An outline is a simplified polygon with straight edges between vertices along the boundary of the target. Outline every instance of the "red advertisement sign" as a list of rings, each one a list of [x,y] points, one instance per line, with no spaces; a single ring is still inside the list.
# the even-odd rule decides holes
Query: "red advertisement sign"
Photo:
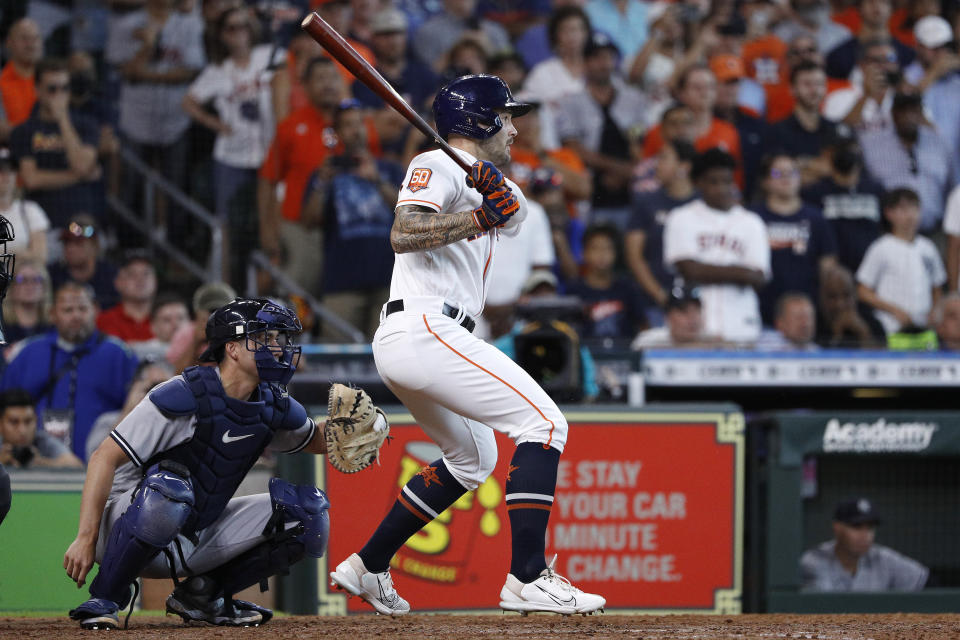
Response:
[[[557,571],[586,591],[604,595],[610,608],[641,610],[691,610],[727,613],[739,611],[742,430],[734,429],[736,437],[721,438],[727,414],[601,414],[569,415],[571,434],[560,464],[557,489],[547,536],[547,559],[557,554]],[[397,588],[415,610],[495,610],[510,561],[510,533],[503,486],[514,444],[498,433],[500,460],[493,475],[475,491],[469,493],[408,541],[392,561],[392,572]],[[353,476],[326,473],[327,487],[333,503],[328,557],[334,564],[360,548],[392,505],[400,488],[427,464],[441,456],[438,448],[416,425],[391,422],[394,439],[382,449],[380,464]],[[369,607],[354,597],[347,603],[347,611],[368,611]],[[362,497],[344,508],[340,496]],[[321,586],[321,602],[329,597],[330,586]]]

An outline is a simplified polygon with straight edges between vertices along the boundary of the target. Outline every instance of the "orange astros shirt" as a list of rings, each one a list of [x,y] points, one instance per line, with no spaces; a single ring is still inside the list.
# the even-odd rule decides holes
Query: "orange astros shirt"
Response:
[[[8,62],[0,73],[0,92],[7,119],[11,126],[16,126],[28,119],[36,100],[36,96],[34,78],[21,76],[15,69],[12,62]]]

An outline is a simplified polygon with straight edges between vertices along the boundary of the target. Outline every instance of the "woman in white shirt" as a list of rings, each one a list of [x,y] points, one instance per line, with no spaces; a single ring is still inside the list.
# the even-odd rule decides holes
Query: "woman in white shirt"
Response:
[[[17,171],[8,147],[0,147],[0,214],[9,220],[14,230],[15,239],[7,244],[8,252],[15,254],[18,260],[26,259],[35,260],[42,264],[47,261],[48,255],[46,234],[50,227],[50,221],[41,207],[32,201],[21,199],[17,181]]]
[[[522,93],[524,101],[541,103],[544,115],[541,120],[543,127],[541,135],[546,148],[554,148],[559,146],[553,122],[556,103],[565,96],[581,92],[585,89],[584,70],[584,49],[592,31],[588,16],[581,8],[572,6],[559,8],[551,15],[548,25],[548,35],[554,55],[534,66],[526,77]]]
[[[247,7],[235,7],[224,12],[217,23],[217,42],[220,48],[217,64],[208,65],[192,84],[183,102],[183,109],[195,120],[218,134],[214,146],[214,194],[216,215],[227,217],[232,197],[245,185],[255,180],[257,170],[262,163],[273,136],[275,126],[271,101],[270,84],[276,60],[282,60],[285,54],[267,45],[255,45],[258,28],[257,23]],[[217,113],[213,115],[203,107],[211,101]]]

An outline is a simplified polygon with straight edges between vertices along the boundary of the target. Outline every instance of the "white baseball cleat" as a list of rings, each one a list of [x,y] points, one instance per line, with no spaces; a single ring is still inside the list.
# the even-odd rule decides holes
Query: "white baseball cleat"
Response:
[[[565,578],[554,571],[556,555],[550,564],[537,579],[530,583],[522,583],[513,574],[508,574],[500,595],[500,607],[505,610],[516,611],[526,614],[532,612],[551,612],[565,615],[578,614],[589,614],[602,609],[607,601],[600,595],[586,593],[574,586]]]
[[[394,589],[391,575],[389,569],[380,573],[373,573],[367,570],[360,557],[355,552],[337,566],[336,570],[329,574],[333,584],[352,594],[360,597],[373,606],[379,613],[394,616],[407,614],[410,610],[409,603],[398,595]]]

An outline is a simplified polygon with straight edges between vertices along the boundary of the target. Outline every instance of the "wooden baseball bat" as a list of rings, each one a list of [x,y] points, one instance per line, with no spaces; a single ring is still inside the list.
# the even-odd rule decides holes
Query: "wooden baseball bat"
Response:
[[[467,173],[471,173],[471,165],[455,152],[452,147],[436,133],[376,70],[369,65],[343,37],[314,11],[302,21],[301,26],[305,31],[358,79],[426,136],[431,139],[459,166]]]

